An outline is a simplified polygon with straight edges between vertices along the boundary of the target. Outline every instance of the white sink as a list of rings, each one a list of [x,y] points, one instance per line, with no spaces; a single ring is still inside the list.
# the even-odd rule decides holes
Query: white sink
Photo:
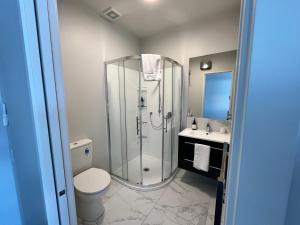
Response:
[[[205,130],[193,130],[190,128],[186,128],[177,135],[187,137],[193,138],[205,140],[217,142],[222,143],[230,143],[230,139],[231,135],[228,133],[212,132],[207,133]]]

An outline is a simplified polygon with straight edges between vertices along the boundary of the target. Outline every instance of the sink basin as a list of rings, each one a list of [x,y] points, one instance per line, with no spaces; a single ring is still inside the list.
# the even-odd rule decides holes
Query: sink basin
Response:
[[[207,132],[204,130],[193,130],[190,128],[186,128],[177,135],[182,136],[193,138],[205,140],[217,142],[222,143],[230,143],[230,134],[228,133],[212,132]]]

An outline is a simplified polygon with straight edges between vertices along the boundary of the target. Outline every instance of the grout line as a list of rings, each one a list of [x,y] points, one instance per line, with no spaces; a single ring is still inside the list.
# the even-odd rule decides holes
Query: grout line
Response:
[[[164,187],[165,189],[161,195],[155,203],[151,210],[150,210],[148,214],[144,219],[141,224],[142,225],[143,225],[145,221],[151,213],[159,201],[165,193],[169,187],[169,186],[173,181],[172,182],[168,184],[168,185]]]

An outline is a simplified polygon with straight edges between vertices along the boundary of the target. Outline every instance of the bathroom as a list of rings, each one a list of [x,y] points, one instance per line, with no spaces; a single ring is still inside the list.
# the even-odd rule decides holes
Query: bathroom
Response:
[[[0,162],[0,179],[6,181],[1,184],[0,224],[27,225],[240,225],[296,225],[299,221],[299,187],[300,105],[296,104],[300,95],[299,66],[299,1],[204,0],[5,0],[0,3],[0,24],[2,28],[0,46]]]
[[[210,169],[203,173],[193,167],[186,158],[193,160],[190,156],[183,156],[180,152],[187,147],[192,155],[194,149],[190,150],[190,146],[181,146],[178,134],[186,128],[190,128],[193,118],[197,119],[198,130],[205,130],[206,123],[210,125],[209,137],[213,132],[224,133],[227,149],[230,142],[230,118],[225,117],[203,116],[197,108],[202,107],[204,88],[202,71],[206,73],[231,71],[230,90],[233,85],[239,26],[240,0],[222,2],[176,1],[98,1],[64,0],[58,2],[58,9],[62,58],[71,153],[88,140],[93,141],[81,149],[92,148],[91,163],[77,169],[77,164],[84,164],[73,159],[73,168],[74,176],[90,167],[100,168],[109,173],[112,180],[103,197],[104,215],[100,218],[87,218],[83,215],[88,207],[84,203],[83,212],[77,204],[78,223],[95,219],[98,223],[111,224],[133,217],[132,224],[177,224],[175,215],[180,212],[166,211],[167,216],[156,222],[157,216],[161,214],[158,198],[168,195],[164,191],[170,192],[170,198],[176,198],[167,187],[177,182],[192,189],[183,194],[188,196],[198,192],[205,196],[194,203],[198,206],[193,209],[193,201],[179,204],[177,210],[187,207],[190,212],[186,215],[179,216],[181,223],[200,224],[214,224],[216,194],[218,179],[221,175],[222,159],[222,154],[212,152]],[[159,55],[160,78],[152,80],[145,79],[145,66],[143,54]],[[200,63],[212,62],[212,68],[201,70]],[[111,204],[126,205],[113,211]],[[145,198],[149,196],[157,195],[150,204]],[[229,102],[225,107],[229,114],[233,113]],[[114,19],[107,18],[106,14],[118,17]],[[195,143],[202,143],[195,134]],[[211,143],[218,146],[223,150],[223,144]],[[227,91],[227,97],[234,94]],[[129,201],[136,201],[136,207]],[[200,188],[194,190],[193,184]],[[144,216],[137,215],[140,210]],[[121,214],[115,215],[116,210]],[[126,195],[133,197],[127,199]]]

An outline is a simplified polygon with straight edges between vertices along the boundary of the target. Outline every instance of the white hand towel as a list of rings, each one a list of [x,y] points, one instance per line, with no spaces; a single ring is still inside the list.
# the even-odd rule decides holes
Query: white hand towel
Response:
[[[199,170],[205,171],[208,172],[209,168],[210,149],[210,146],[199,144],[195,144],[194,147],[194,156],[193,167]]]
[[[161,80],[161,57],[160,55],[150,54],[142,54],[142,65],[144,77],[144,80],[150,81],[151,80]]]

